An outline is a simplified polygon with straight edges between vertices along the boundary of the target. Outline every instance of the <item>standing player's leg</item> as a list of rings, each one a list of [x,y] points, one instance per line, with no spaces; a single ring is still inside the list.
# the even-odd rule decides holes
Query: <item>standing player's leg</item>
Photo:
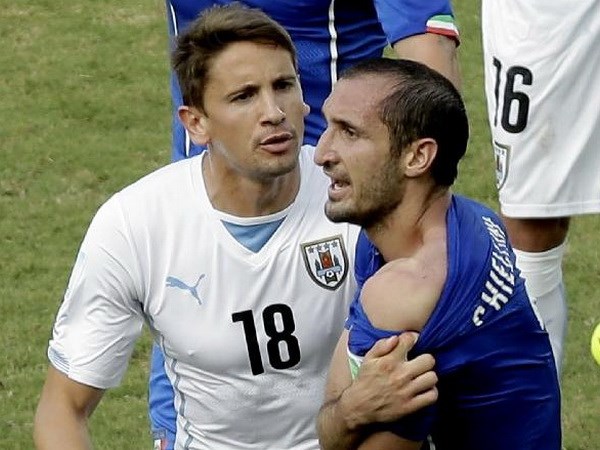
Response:
[[[526,288],[530,297],[536,304],[538,310],[548,332],[558,371],[560,373],[563,356],[563,349],[567,327],[567,307],[565,291],[563,281],[562,264],[569,223],[569,218],[527,219],[519,219],[502,216],[517,257],[517,264],[526,283]]]
[[[600,153],[598,149],[600,138],[600,91],[596,86],[600,71],[600,54],[596,48],[600,35],[600,0],[583,0],[575,4],[566,0],[556,0],[550,3],[539,0],[484,0],[482,4],[482,24],[487,107],[495,154],[497,182],[501,209],[529,295],[536,303],[549,333],[558,370],[561,365],[567,318],[567,311],[562,276],[562,262],[570,217],[574,215],[600,212]]]

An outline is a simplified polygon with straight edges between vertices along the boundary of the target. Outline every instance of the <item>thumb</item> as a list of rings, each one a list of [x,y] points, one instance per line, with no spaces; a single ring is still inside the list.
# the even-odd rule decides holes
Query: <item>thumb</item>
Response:
[[[393,335],[392,336],[378,340],[365,355],[365,359],[372,359],[380,357],[386,355],[390,353],[397,347],[399,335]]]
[[[419,335],[415,332],[405,332],[398,336],[398,343],[394,351],[398,356],[404,360],[407,360],[407,354],[413,347],[417,341]]]

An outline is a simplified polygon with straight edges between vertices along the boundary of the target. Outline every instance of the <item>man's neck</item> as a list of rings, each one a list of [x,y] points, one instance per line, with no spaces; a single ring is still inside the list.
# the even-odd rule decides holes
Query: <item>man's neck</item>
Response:
[[[408,258],[414,256],[431,239],[437,239],[437,237],[445,237],[445,224],[446,212],[451,202],[451,192],[446,189],[442,191],[436,191],[423,197],[407,192],[401,204],[382,221],[365,230],[369,238],[378,249],[386,262],[401,258]]]
[[[202,166],[206,190],[210,201],[214,208],[225,213],[240,217],[258,217],[276,213],[288,207],[294,200],[299,191],[300,181],[300,168],[299,163],[290,173],[260,180],[245,177],[235,170],[227,170],[210,163],[210,159],[205,155]]]

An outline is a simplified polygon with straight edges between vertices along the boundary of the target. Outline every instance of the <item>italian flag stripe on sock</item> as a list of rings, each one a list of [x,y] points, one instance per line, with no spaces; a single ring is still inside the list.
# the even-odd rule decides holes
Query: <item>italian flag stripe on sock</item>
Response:
[[[450,15],[437,15],[432,17],[427,21],[426,26],[426,31],[430,33],[440,34],[456,38],[458,39],[459,33],[457,28],[454,22],[454,18]]]

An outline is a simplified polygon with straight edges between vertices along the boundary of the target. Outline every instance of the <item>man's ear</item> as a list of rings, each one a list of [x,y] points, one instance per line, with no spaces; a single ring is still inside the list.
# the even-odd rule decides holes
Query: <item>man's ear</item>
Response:
[[[405,176],[414,178],[421,176],[429,170],[436,156],[438,148],[437,142],[433,139],[429,138],[422,138],[424,139],[419,139],[410,144],[408,148],[404,152],[403,156],[405,165]]]
[[[303,102],[303,112],[305,117],[309,115],[311,109],[309,105],[307,103]]]
[[[192,141],[197,145],[206,146],[210,141],[208,119],[205,114],[201,109],[191,106],[179,106],[178,115],[181,122],[186,129]]]

